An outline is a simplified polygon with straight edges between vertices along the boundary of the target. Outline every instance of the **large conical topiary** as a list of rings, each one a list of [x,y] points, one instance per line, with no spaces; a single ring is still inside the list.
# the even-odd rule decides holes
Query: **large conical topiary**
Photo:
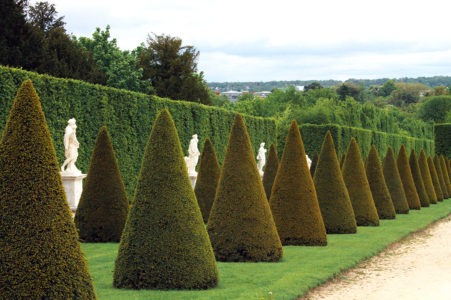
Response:
[[[272,262],[280,260],[283,250],[269,205],[255,160],[249,136],[241,115],[237,114],[232,126],[227,147],[215,200],[213,204],[207,226],[212,244],[217,260],[222,261],[263,261]]]
[[[451,199],[451,180],[450,175],[446,166],[446,160],[444,156],[442,154],[440,157],[440,161],[443,174],[446,186],[447,186],[448,194]]]
[[[128,212],[128,200],[109,134],[106,126],[103,126],[99,132],[92,155],[88,173],[75,217],[75,223],[78,229],[80,239],[85,242],[119,242]]]
[[[431,176],[432,182],[436,193],[437,199],[437,201],[441,201],[440,202],[444,200],[444,196],[442,191],[441,188],[437,172],[432,158],[428,156],[427,160],[429,169]]]
[[[264,173],[262,181],[263,181],[263,184],[268,201],[269,201],[271,194],[272,189],[276,175],[278,170],[279,162],[276,147],[273,143],[270,147],[267,161],[264,169]]]
[[[398,153],[397,161],[397,165],[400,176],[403,186],[406,197],[408,203],[409,209],[420,209],[421,205],[420,201],[415,185],[412,175],[412,173],[409,162],[409,158],[407,157],[407,153],[404,145],[402,145]]]
[[[430,204],[437,204],[437,200],[438,200],[432,180],[432,179],[428,164],[427,157],[423,149],[422,149],[419,156],[418,161],[419,166],[421,173],[422,178],[425,186],[426,191],[428,195]]]
[[[396,215],[395,209],[392,201],[390,193],[386,184],[379,158],[375,145],[373,144],[371,148],[365,165],[367,177],[370,187],[374,202],[380,219],[394,219]]]
[[[447,190],[447,184],[445,183],[445,179],[441,165],[440,157],[437,155],[435,155],[433,159],[434,164],[436,169],[440,185],[443,195],[444,200],[449,198],[448,188]]]
[[[422,177],[420,169],[416,155],[414,150],[412,150],[409,159],[409,163],[412,173],[412,175],[419,198],[422,207],[428,207],[430,206],[430,202]]]
[[[319,155],[317,151],[315,151],[312,158],[312,162],[310,168],[310,173],[313,179],[314,175],[318,161],[319,157]]]
[[[358,226],[379,226],[379,219],[376,207],[372,195],[366,174],[359,148],[355,139],[351,137],[351,139],[342,169],[343,178],[349,194],[356,220]]]
[[[220,174],[220,168],[214,147],[210,140],[208,137],[205,141],[200,160],[199,165],[199,169],[196,184],[194,190],[202,215],[205,224],[208,220],[209,214],[215,197],[217,185],[218,185]]]
[[[160,112],[154,124],[146,147],[136,188],[134,200],[122,235],[115,266],[113,286],[121,288],[140,289],[204,289],[217,286],[218,274],[214,255],[188,175],[187,170],[178,136],[174,122],[167,109]]]
[[[339,163],[337,157],[332,136],[328,130],[325,136],[314,177],[314,182],[320,207],[327,233],[356,233],[357,229],[356,220],[349,195],[343,179]]]
[[[408,214],[409,210],[409,206],[406,197],[402,182],[400,177],[399,172],[392,148],[389,147],[383,162],[383,171],[386,182],[389,189],[392,200],[397,214]]]
[[[289,130],[279,168],[274,184],[270,200],[270,205],[281,241],[283,245],[327,245],[326,231],[319,206],[315,188],[309,170],[305,156],[305,151],[297,123],[293,120]]]
[[[5,299],[92,299],[96,298],[85,260],[81,251],[77,233],[64,192],[55,151],[38,96],[30,80],[25,80],[19,89],[9,114],[0,146],[0,195],[0,298]]]

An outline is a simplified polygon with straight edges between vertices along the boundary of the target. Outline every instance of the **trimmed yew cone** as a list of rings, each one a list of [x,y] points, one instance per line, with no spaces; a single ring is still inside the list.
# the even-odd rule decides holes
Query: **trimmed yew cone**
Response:
[[[390,146],[385,157],[383,163],[383,171],[386,182],[389,189],[394,206],[397,214],[406,214],[409,212],[409,208],[401,179],[399,173],[392,148]]]
[[[402,145],[398,153],[397,162],[398,169],[400,174],[400,176],[406,196],[407,201],[410,209],[421,209],[421,204],[412,175],[412,173],[407,155],[407,153],[404,145]]]
[[[412,174],[416,188],[420,201],[422,207],[428,207],[430,206],[430,202],[422,177],[420,169],[416,155],[414,150],[412,150],[409,159],[409,164],[411,168]]]

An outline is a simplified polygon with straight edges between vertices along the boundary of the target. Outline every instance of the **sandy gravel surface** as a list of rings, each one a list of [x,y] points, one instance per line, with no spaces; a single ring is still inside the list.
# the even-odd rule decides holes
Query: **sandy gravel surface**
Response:
[[[451,300],[451,216],[435,223],[423,230],[413,234],[406,238],[392,245],[380,254],[360,264],[354,268],[341,274],[329,282],[313,290],[301,299],[306,300],[343,300],[410,299]]]

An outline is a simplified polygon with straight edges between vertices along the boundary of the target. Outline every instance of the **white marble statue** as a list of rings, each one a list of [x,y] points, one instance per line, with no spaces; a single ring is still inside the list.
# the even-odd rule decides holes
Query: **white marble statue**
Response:
[[[267,150],[264,148],[265,144],[263,141],[260,145],[260,146],[257,157],[257,165],[260,175],[263,176],[263,167],[265,166],[266,162],[266,154]]]
[[[309,169],[310,169],[312,161],[311,160],[308,155],[306,155],[306,159]]]
[[[192,139],[191,138],[188,150],[188,157],[185,156],[185,160],[187,167],[189,176],[197,176],[197,171],[196,173],[195,169],[199,160],[200,152],[198,148],[198,138],[197,134],[193,134]]]
[[[68,174],[79,174],[82,172],[75,167],[75,163],[78,157],[78,153],[79,143],[76,137],[76,121],[73,117],[72,119],[68,120],[68,124],[65,130],[64,140],[65,154],[65,160],[61,168],[61,172]]]

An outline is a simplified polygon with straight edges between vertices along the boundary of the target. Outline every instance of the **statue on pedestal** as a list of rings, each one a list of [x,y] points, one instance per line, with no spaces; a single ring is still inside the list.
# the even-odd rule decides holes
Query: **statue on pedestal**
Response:
[[[260,175],[263,176],[263,167],[265,166],[266,162],[266,154],[267,150],[264,148],[265,144],[263,141],[260,145],[260,146],[257,157],[257,165]]]
[[[185,155],[185,160],[187,167],[189,176],[197,176],[197,172],[195,170],[197,164],[199,159],[200,153],[199,149],[198,148],[198,138],[197,134],[193,134],[191,139],[190,142],[189,146],[188,151],[189,156],[187,158]]]
[[[68,124],[65,130],[64,140],[65,154],[65,160],[61,168],[61,172],[68,174],[68,173],[75,174],[81,174],[81,171],[76,168],[75,163],[78,157],[78,153],[79,143],[76,137],[76,120],[72,117],[68,122]]]

